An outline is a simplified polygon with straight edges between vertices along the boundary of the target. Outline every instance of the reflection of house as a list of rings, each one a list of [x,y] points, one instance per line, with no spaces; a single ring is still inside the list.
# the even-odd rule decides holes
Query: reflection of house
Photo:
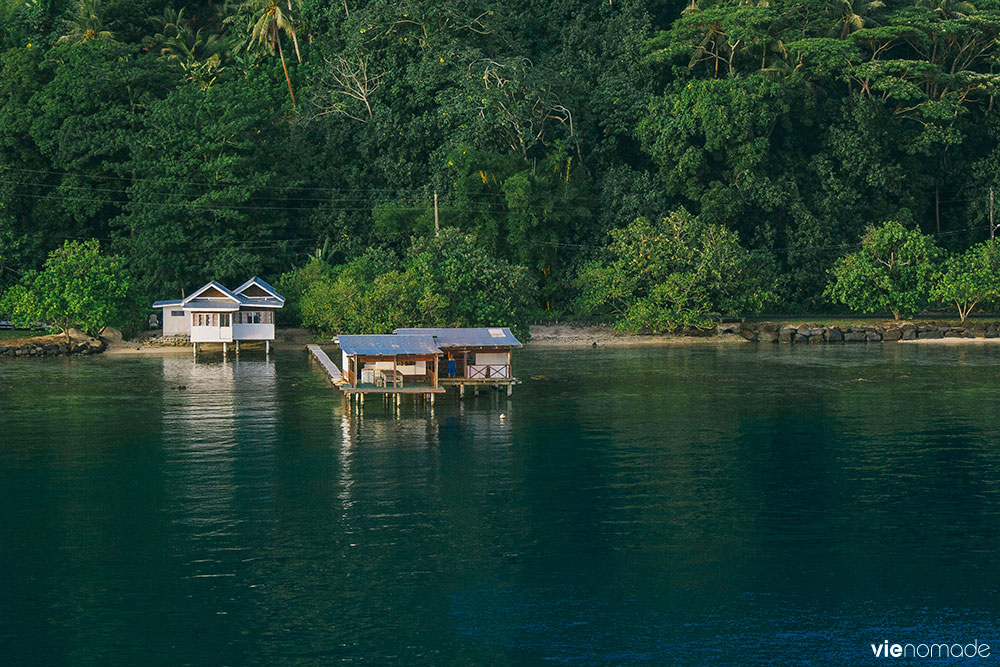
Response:
[[[224,353],[227,343],[236,341],[238,351],[240,341],[265,341],[265,347],[269,352],[269,342],[274,339],[274,311],[284,306],[284,298],[267,283],[255,276],[232,292],[214,280],[210,282],[186,297],[179,300],[154,302],[152,307],[163,309],[163,335],[189,335],[197,350],[197,343],[212,342],[222,343]]]
[[[440,363],[441,369],[440,384],[445,385],[492,385],[507,386],[509,392],[512,385],[518,382],[511,372],[511,353],[514,348],[521,348],[522,344],[517,340],[508,328],[502,327],[487,328],[403,328],[395,330],[397,335],[431,335],[435,344],[441,350]]]
[[[430,335],[341,335],[337,340],[342,353],[342,366],[345,383],[341,385],[342,390],[348,393],[441,393],[445,390],[438,387],[438,358],[441,352]]]

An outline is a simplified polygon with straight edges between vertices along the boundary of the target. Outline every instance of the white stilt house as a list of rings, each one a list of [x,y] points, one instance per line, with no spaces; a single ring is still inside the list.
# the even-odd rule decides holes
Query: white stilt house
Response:
[[[215,281],[211,281],[183,299],[170,301],[158,301],[153,303],[153,308],[163,309],[163,336],[189,335],[196,354],[200,343],[222,343],[224,355],[228,344],[235,342],[238,352],[240,341],[264,341],[267,352],[275,335],[274,318],[275,311],[284,305],[284,298],[262,279],[254,277],[232,291]]]

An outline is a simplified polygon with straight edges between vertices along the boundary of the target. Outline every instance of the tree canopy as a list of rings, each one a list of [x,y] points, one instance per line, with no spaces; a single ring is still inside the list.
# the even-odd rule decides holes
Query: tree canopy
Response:
[[[329,266],[343,266],[368,255],[407,257],[412,239],[432,237],[436,193],[439,224],[503,262],[524,268],[532,285],[531,310],[536,317],[580,316],[582,276],[606,256],[609,234],[684,207],[693,223],[718,232],[783,276],[774,309],[820,313],[840,306],[827,287],[828,272],[840,256],[856,247],[869,225],[904,219],[947,251],[961,252],[987,236],[990,196],[1000,169],[997,59],[1000,55],[1000,3],[809,0],[574,3],[356,0],[297,0],[191,3],[180,0],[13,0],[0,4],[0,291],[17,283],[67,240],[97,238],[134,268],[141,299],[167,297],[211,279],[240,282],[249,273],[273,277],[303,267],[318,253]]]

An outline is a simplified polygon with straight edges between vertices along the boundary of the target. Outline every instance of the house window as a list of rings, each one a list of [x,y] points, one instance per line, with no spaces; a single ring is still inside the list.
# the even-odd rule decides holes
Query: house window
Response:
[[[184,315],[184,311],[182,310],[180,311],[171,311],[171,313],[170,313],[172,317],[183,317]]]

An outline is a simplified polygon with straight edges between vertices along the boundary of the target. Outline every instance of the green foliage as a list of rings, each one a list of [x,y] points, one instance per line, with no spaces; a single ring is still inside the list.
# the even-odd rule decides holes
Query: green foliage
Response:
[[[863,236],[861,249],[838,259],[831,270],[832,279],[825,291],[829,297],[859,313],[880,313],[891,312],[896,320],[915,313],[927,306],[940,252],[932,238],[895,221],[889,221],[878,227],[870,227]]]
[[[617,328],[626,331],[665,332],[688,326],[708,327],[721,316],[742,316],[756,313],[776,299],[776,280],[767,261],[753,255],[740,245],[736,235],[723,227],[702,222],[682,209],[655,223],[640,217],[625,228],[613,231],[608,261],[594,261],[585,265],[579,274],[580,295],[577,306],[582,313],[613,317]]]
[[[401,266],[391,251],[372,250],[342,265],[330,266],[318,258],[313,258],[304,267],[283,276],[279,284],[286,290],[287,303],[300,315],[303,326],[330,333],[390,333],[394,328],[412,326],[509,326],[520,336],[527,338],[533,287],[524,268],[512,265],[493,256],[478,245],[474,239],[454,229],[444,229],[438,237],[415,240]]]
[[[318,247],[331,267],[348,265],[371,250],[401,258],[398,280],[408,270],[410,238],[431,236],[433,193],[438,192],[441,229],[455,228],[500,262],[526,268],[535,311],[566,312],[578,301],[574,281],[584,265],[600,256],[609,232],[684,206],[700,222],[730,231],[758,258],[784,275],[779,307],[814,312],[831,308],[826,278],[841,249],[857,241],[867,220],[901,220],[939,236],[950,251],[962,251],[983,237],[988,197],[1000,171],[1000,73],[1000,5],[990,1],[775,0],[754,4],[734,0],[544,3],[516,0],[490,5],[477,0],[350,1],[284,0],[178,3],[167,0],[0,0],[0,287],[11,285],[69,238],[107,238],[135,269],[139,293],[158,298],[210,278],[239,282],[248,274],[279,275],[304,264]],[[648,311],[694,322],[707,306],[687,301],[704,288],[667,277],[648,288]]]
[[[996,305],[1000,297],[1000,245],[995,241],[988,241],[973,246],[963,253],[953,255],[947,259],[942,270],[936,277],[931,296],[944,303],[955,305],[963,323],[972,310],[978,306]]]
[[[41,271],[27,273],[19,284],[8,290],[0,304],[0,309],[10,312],[15,322],[26,323],[42,322],[58,325],[68,334],[69,327],[76,327],[94,335],[103,327],[120,323],[125,311],[129,295],[130,283],[122,257],[101,256],[98,241],[93,239],[85,242],[68,242],[50,254]]]

